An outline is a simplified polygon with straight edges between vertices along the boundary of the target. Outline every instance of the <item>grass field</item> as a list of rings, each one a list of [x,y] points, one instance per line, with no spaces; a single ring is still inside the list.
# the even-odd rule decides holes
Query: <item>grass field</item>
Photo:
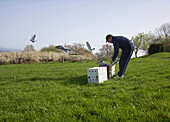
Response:
[[[70,63],[69,62],[63,63],[49,62],[51,63],[23,64],[1,65],[0,68],[0,121],[110,121],[154,121],[170,121],[170,57],[170,53],[162,53],[149,56],[145,56],[140,58],[131,59],[124,77],[123,79],[111,79],[101,84],[87,84],[87,69],[99,65],[94,61],[90,61]]]

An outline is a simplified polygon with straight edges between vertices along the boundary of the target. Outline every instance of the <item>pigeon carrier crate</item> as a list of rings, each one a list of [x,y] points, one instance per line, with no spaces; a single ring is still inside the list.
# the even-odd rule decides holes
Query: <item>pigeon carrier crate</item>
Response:
[[[107,77],[108,79],[112,78],[115,73],[115,65],[111,66],[100,66],[102,67],[106,67],[107,69]]]
[[[87,73],[88,83],[101,83],[107,80],[108,80],[107,75],[107,67],[95,67],[87,69]]]

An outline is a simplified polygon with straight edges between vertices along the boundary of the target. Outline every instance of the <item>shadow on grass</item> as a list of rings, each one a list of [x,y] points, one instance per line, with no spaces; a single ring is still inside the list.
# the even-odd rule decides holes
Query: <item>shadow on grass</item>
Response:
[[[51,78],[53,77],[34,77],[30,78],[26,79],[28,78],[24,79],[16,79],[13,81],[18,82],[22,82],[29,81],[26,83],[32,82],[36,82],[38,81],[45,82],[49,81],[56,82],[60,83],[64,85],[69,85],[73,84],[78,85],[84,85],[88,84],[87,77],[87,75],[82,75],[84,76],[74,76],[70,77],[72,76],[68,77],[69,76],[65,77],[67,76],[63,77],[59,77],[53,78],[55,77]]]
[[[67,85],[75,84],[76,85],[84,85],[88,84],[87,77],[87,75],[82,75],[84,76],[70,77],[66,77],[68,78],[64,79],[64,83],[63,81],[62,84]],[[59,80],[60,80],[60,79],[59,78]]]

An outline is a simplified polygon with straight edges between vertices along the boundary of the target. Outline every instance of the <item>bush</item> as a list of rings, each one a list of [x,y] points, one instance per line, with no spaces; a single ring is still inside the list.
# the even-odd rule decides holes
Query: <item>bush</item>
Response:
[[[88,54],[92,55],[91,51],[88,50],[83,47],[86,45],[79,43],[73,43],[73,45],[66,45],[65,43],[64,47],[68,48],[73,51],[70,52],[70,54],[76,54],[83,55]]]
[[[164,48],[164,52],[170,52],[170,37],[168,37],[164,39],[162,43]]]
[[[27,45],[24,49],[24,51],[35,51],[34,46],[32,45]]]
[[[93,55],[88,54],[80,55],[70,55],[63,53],[50,52],[38,51],[26,51],[22,52],[12,52],[0,53],[0,65],[11,64],[15,64],[32,63],[46,62],[53,61],[73,61],[71,62],[80,61],[86,61],[97,60],[97,58]]]
[[[161,44],[157,44],[153,43],[153,45],[152,43],[148,49],[148,54],[150,55],[156,53],[165,51],[164,50],[163,45]]]
[[[58,49],[53,45],[48,46],[50,47],[45,47],[41,48],[41,50],[39,51],[44,52],[53,52],[62,53],[62,51]]]

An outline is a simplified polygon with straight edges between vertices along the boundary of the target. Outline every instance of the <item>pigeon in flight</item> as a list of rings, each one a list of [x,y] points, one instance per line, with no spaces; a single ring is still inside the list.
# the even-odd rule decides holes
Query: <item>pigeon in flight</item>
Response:
[[[88,42],[87,41],[86,44],[89,50],[92,51],[96,49],[94,47],[93,50]]]
[[[36,39],[35,41],[36,36],[35,33],[32,38],[29,40],[33,43],[37,41]]]
[[[65,48],[61,45],[56,46],[57,49],[60,49],[64,51],[72,51],[70,49],[66,48]]]

